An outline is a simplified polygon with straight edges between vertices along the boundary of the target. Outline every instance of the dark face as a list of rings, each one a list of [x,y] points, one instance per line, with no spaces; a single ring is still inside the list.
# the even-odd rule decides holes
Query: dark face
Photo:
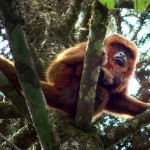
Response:
[[[133,57],[132,54],[131,50],[123,45],[121,44],[114,44],[111,46],[113,46],[116,52],[113,57],[113,59],[117,65],[121,66],[122,67],[126,66],[128,62],[128,59],[131,59]]]

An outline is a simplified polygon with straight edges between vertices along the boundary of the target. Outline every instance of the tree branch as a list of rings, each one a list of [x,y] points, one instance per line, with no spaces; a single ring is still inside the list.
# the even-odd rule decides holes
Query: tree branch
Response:
[[[64,35],[68,37],[68,34],[69,36],[71,32],[74,27],[75,24],[78,18],[78,16],[80,12],[83,0],[71,0],[70,5],[69,3],[69,7],[65,16],[65,17],[62,22],[57,29],[58,31],[56,32],[59,32],[59,37],[61,33],[63,35]],[[66,31],[68,32],[63,32]]]
[[[22,25],[22,20],[19,15],[18,6],[16,2],[16,0],[0,0],[1,5],[0,6],[2,12],[3,18],[4,16],[6,30],[9,38],[9,44],[12,51],[14,57],[15,65],[22,88],[25,95],[25,97],[31,116],[32,120],[34,124],[43,149],[55,150],[56,149],[58,150],[59,145],[56,141],[56,137],[55,137],[52,124],[50,124],[49,115],[47,110],[46,109],[46,103],[42,90],[41,90],[39,81],[29,52],[29,47],[28,47],[26,38]]]
[[[105,38],[107,24],[108,18],[108,10],[103,6],[96,0],[95,0],[93,4],[93,12],[91,20],[91,26],[89,34],[89,38],[87,48],[86,55],[84,61],[84,65],[82,75],[78,104],[77,111],[76,120],[77,126],[85,130],[90,128],[93,114],[95,98],[95,92],[97,84],[96,85],[99,73],[100,67],[104,62],[103,42],[104,36]]]
[[[83,13],[82,20],[81,24],[79,28],[79,32],[78,39],[77,38],[78,42],[82,42],[87,41],[87,37],[89,32],[89,24],[88,24],[91,17],[91,4],[90,6],[89,1],[84,1],[82,11]]]
[[[108,133],[101,138],[103,140],[105,147],[105,149],[109,148],[115,144],[116,144],[123,139],[133,134],[138,130],[143,127],[149,124],[150,124],[150,109],[147,109],[147,110],[140,114],[135,117],[135,118],[128,120],[120,125],[119,126]]]
[[[13,135],[9,140],[9,141],[13,141],[14,144],[21,149],[28,149],[31,145],[37,141],[37,135],[34,127],[30,124],[30,125],[24,127],[19,130],[18,131],[18,132]],[[4,143],[1,145],[5,145]]]
[[[20,149],[6,138],[5,136],[0,133],[0,138],[7,142],[9,146],[15,150],[22,150]]]

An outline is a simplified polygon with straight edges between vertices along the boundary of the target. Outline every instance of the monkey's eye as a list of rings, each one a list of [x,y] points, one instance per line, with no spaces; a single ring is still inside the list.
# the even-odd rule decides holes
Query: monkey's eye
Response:
[[[131,50],[129,48],[125,48],[124,51],[127,57],[129,58],[133,58],[133,54]]]
[[[116,51],[117,52],[123,51],[125,53],[126,57],[130,58],[134,58],[134,56],[132,52],[132,50],[131,50],[127,47],[121,44],[117,43],[113,43],[112,45]]]

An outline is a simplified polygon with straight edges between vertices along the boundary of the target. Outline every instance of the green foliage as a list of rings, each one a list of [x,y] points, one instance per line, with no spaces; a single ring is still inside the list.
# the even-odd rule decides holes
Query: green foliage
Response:
[[[113,9],[115,5],[115,1],[113,0],[98,0],[101,4],[105,5],[109,10],[112,10]]]
[[[149,5],[150,4],[150,0],[134,0],[134,9],[139,12],[143,12]],[[115,4],[115,0],[98,0],[101,4],[105,6],[110,10],[114,9]]]
[[[134,9],[139,12],[143,12],[149,5],[150,4],[150,0],[134,0]]]

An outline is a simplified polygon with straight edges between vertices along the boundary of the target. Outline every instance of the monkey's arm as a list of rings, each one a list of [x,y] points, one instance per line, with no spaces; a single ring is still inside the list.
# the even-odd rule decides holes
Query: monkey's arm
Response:
[[[108,102],[105,109],[108,111],[120,114],[126,114],[132,116],[138,115],[139,114],[144,111],[150,107],[150,103],[146,103],[142,102],[141,101],[137,99],[127,95],[128,94],[120,93],[113,93],[115,94],[111,94]]]

